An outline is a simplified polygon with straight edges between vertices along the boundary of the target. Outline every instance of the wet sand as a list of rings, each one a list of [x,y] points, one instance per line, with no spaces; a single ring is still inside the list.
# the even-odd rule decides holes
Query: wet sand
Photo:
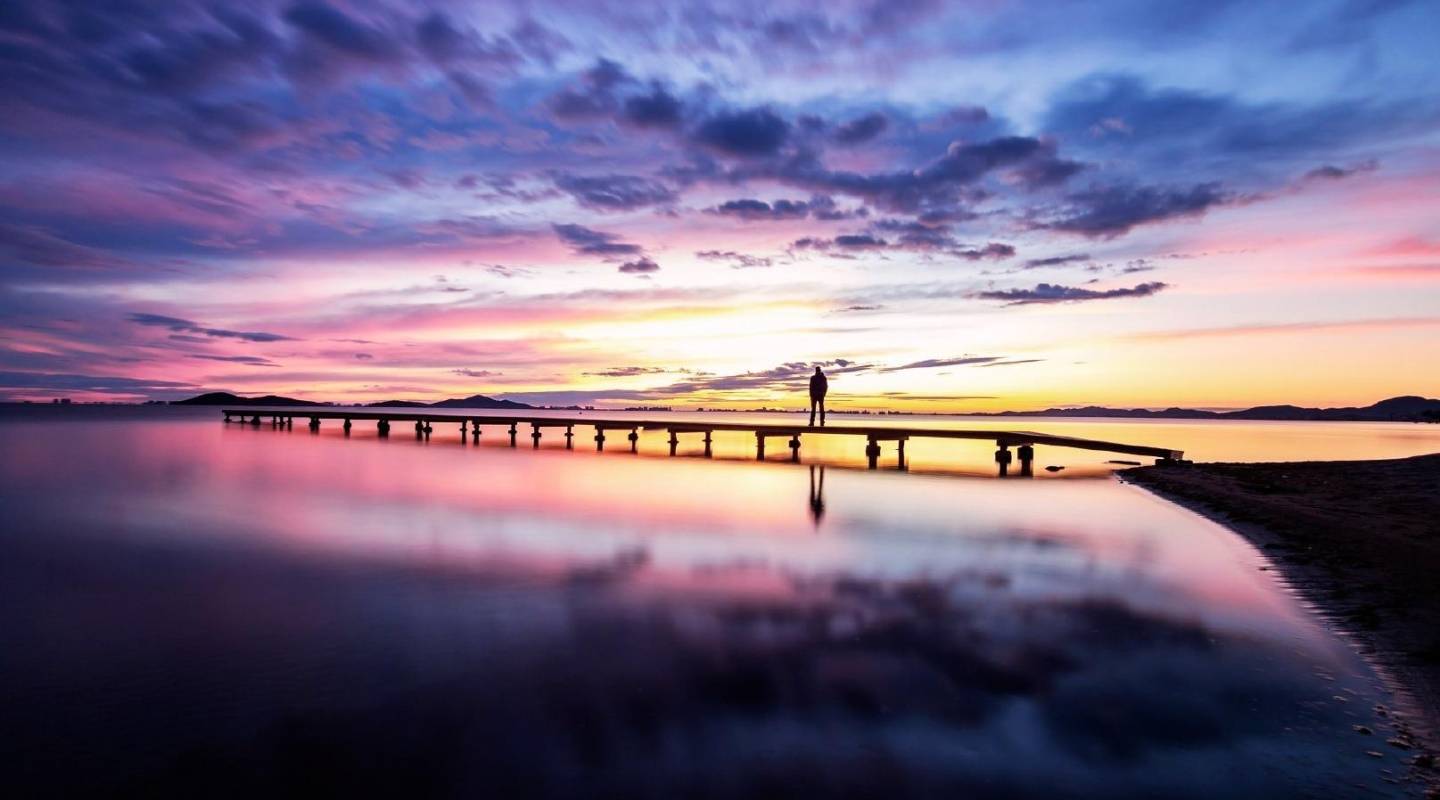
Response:
[[[1440,743],[1440,572],[1440,454],[1393,460],[1230,464],[1226,463],[1146,467],[1124,471],[1122,477],[1225,523],[1250,539],[1278,564],[1291,585],[1360,645],[1361,649],[1398,683],[1397,689],[1414,705],[1406,726],[1412,734],[1389,743],[1393,749],[1422,745],[1432,755]]]

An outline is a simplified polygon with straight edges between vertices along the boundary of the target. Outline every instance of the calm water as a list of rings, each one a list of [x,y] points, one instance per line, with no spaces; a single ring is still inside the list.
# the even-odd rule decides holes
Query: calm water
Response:
[[[912,473],[860,471],[859,442],[806,437],[805,464],[754,464],[749,436],[717,440],[717,459],[667,458],[663,432],[631,453],[564,449],[552,431],[539,452],[509,449],[495,430],[473,447],[446,426],[425,442],[360,426],[347,441],[333,423],[319,434],[222,425],[213,409],[8,409],[0,411],[0,754],[7,782],[33,794],[111,793],[213,795],[380,793],[459,796],[780,797],[1407,797],[1400,752],[1386,747],[1388,697],[1366,665],[1277,584],[1262,555],[1225,529],[1109,477],[1032,481],[916,474],[931,469],[987,470],[990,448],[981,444],[913,446]],[[1267,423],[1082,423],[1024,420],[1026,428],[1180,447],[1199,458],[1382,457],[1440,450],[1434,426]],[[1067,464],[1063,477],[1102,473],[1107,455],[1040,450],[1038,464]]]

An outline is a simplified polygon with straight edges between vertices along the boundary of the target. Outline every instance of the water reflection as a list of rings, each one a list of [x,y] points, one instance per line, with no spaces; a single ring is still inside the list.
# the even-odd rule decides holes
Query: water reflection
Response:
[[[810,486],[809,503],[810,511],[817,529],[824,515],[825,509],[823,496],[824,492],[825,467],[812,465],[809,468]]]
[[[248,795],[274,792],[659,797],[797,796],[1224,797],[1335,796],[1358,786],[1381,797],[1396,794],[1350,726],[1386,727],[1369,709],[1384,699],[1365,666],[1274,585],[1255,551],[1217,527],[1113,480],[998,481],[677,458],[640,458],[547,442],[536,452],[512,452],[503,433],[473,446],[326,428],[317,435],[221,426],[208,419],[157,423],[126,421],[8,426],[0,474],[0,709],[0,762],[21,784],[63,793]]]

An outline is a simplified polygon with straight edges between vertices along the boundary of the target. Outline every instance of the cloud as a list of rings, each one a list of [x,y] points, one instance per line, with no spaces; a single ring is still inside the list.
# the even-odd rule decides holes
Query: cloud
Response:
[[[896,366],[881,368],[881,372],[892,372],[919,369],[926,369],[955,366],[985,365],[1001,361],[1006,357],[1000,356],[961,356],[963,357],[940,358],[927,359]]]
[[[377,61],[390,61],[398,57],[399,53],[392,39],[381,32],[363,25],[331,6],[317,2],[300,2],[291,7],[284,15],[287,21],[307,35],[328,46],[357,57]]]
[[[1007,259],[1015,255],[1016,250],[1012,245],[996,242],[975,246],[962,244],[942,226],[888,218],[876,221],[871,227],[876,231],[898,234],[898,238],[888,239],[874,233],[839,235],[831,239],[806,236],[791,243],[791,249],[828,252],[873,251],[913,251],[942,253],[970,261]]]
[[[188,320],[160,315],[144,313],[132,313],[126,318],[131,322],[144,326],[164,327],[174,332],[194,334],[217,338],[231,338],[254,342],[297,341],[294,337],[264,332],[240,331],[206,327]]]
[[[10,391],[23,390],[62,391],[83,391],[129,395],[175,394],[179,391],[192,391],[199,387],[191,382],[156,380],[123,376],[103,376],[67,373],[0,371],[0,390]]]
[[[1070,205],[1064,216],[1045,227],[1095,238],[1111,238],[1127,233],[1134,227],[1180,218],[1201,216],[1210,208],[1235,202],[1235,195],[1222,189],[1218,182],[1208,182],[1185,188],[1165,188],[1123,185],[1092,189],[1072,194],[1068,198]]]
[[[963,249],[952,251],[954,255],[970,260],[1003,260],[1014,256],[1016,252],[1015,248],[1008,244],[991,242],[981,247]]]
[[[771,258],[754,256],[733,251],[707,250],[695,252],[695,256],[703,260],[722,261],[728,261],[733,269],[771,267],[773,262]]]
[[[683,120],[683,103],[663,88],[660,84],[655,83],[648,94],[635,95],[625,99],[620,113],[621,120],[631,125],[642,128],[674,129],[680,126]]]
[[[877,112],[873,112],[843,124],[836,128],[831,137],[836,143],[847,146],[859,144],[870,141],[878,136],[886,130],[889,124],[888,118],[884,114]]]
[[[784,146],[789,137],[790,125],[767,107],[717,113],[702,122],[693,135],[696,142],[725,155],[749,158],[774,155]]]
[[[1085,263],[1091,260],[1090,254],[1085,253],[1072,254],[1031,259],[1026,261],[1024,267],[1030,269],[1062,266],[1074,263]]]
[[[980,299],[1005,301],[1007,305],[1042,304],[1110,299],[1130,297],[1148,297],[1170,287],[1164,282],[1148,282],[1131,287],[1106,290],[1096,290],[1045,283],[1038,284],[1032,289],[1018,289],[977,292],[973,296]]]
[[[940,157],[917,169],[891,172],[865,173],[828,169],[814,152],[802,152],[776,163],[740,168],[726,175],[731,179],[766,178],[821,193],[846,195],[861,198],[875,207],[890,212],[916,215],[932,222],[970,218],[968,206],[988,196],[974,187],[987,176],[1000,170],[1013,170],[1021,185],[1030,186],[1039,179],[1050,185],[1063,170],[1059,159],[1053,142],[1025,136],[1002,136],[979,142],[953,141]]]
[[[754,199],[739,199],[727,201],[707,211],[713,214],[733,217],[749,221],[766,220],[784,220],[805,218],[809,213],[809,206],[803,201],[777,200],[772,203]]]
[[[577,255],[622,256],[638,255],[642,253],[642,248],[636,244],[619,241],[619,235],[595,230],[576,224],[552,224],[552,228],[560,240],[569,246]]]
[[[268,359],[256,356],[238,355],[227,356],[219,355],[212,355],[194,354],[189,356],[190,358],[242,364],[252,366],[278,367],[280,365]]]
[[[674,190],[659,181],[634,175],[613,175],[585,176],[561,175],[554,178],[555,186],[569,194],[580,206],[599,211],[631,211],[649,206],[673,203],[678,198]]]
[[[624,366],[582,373],[587,376],[606,377],[631,377],[641,375],[664,373],[668,370],[658,367]]]
[[[1340,167],[1332,165],[1324,165],[1310,170],[1303,176],[1303,180],[1339,180],[1378,169],[1378,162],[1374,160],[1369,160],[1347,167]]]
[[[479,370],[467,368],[457,368],[450,371],[454,374],[466,377],[479,378],[497,377],[503,375],[503,373],[484,369]]]
[[[648,257],[642,257],[635,260],[623,263],[618,268],[618,272],[629,274],[648,274],[656,272],[661,269],[657,263]]]

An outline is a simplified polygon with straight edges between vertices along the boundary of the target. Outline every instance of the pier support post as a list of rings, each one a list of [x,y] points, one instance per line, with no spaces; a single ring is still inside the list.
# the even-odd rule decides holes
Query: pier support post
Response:
[[[868,443],[865,452],[868,462],[868,468],[873,470],[878,468],[878,459],[881,453],[881,449],[877,439],[873,436],[868,438]]]
[[[251,420],[250,423],[252,427],[259,427],[260,423],[260,418],[258,415],[254,415]]]
[[[567,424],[564,436],[566,441],[565,446],[567,450],[573,450],[573,426]]]
[[[605,442],[604,429],[597,427],[594,439],[596,443],[596,452],[603,451],[604,443]]]
[[[517,441],[517,423],[512,420],[508,432],[510,440],[510,447],[516,447]]]
[[[799,453],[801,444],[799,434],[793,434],[789,442],[789,447],[791,451],[791,461],[795,463],[799,463]]]
[[[631,453],[638,453],[638,443],[639,435],[637,429],[632,429],[627,437],[631,445]]]
[[[538,450],[542,436],[540,425],[536,424],[532,424],[532,433],[531,437],[533,442],[533,448]]]
[[[906,460],[905,448],[907,439],[902,437],[897,440],[897,468],[902,471],[908,470],[908,466]]]
[[[320,419],[317,417],[310,417],[309,427],[312,433],[318,433],[321,426]]]
[[[675,456],[677,452],[679,442],[677,433],[671,428],[669,439],[669,450],[671,456]]]
[[[423,428],[423,433],[427,441],[433,431],[432,427],[427,421]]]
[[[293,423],[294,417],[286,417],[286,426],[287,430],[293,429]]]
[[[348,437],[351,433],[353,422],[348,418],[344,420],[342,428],[343,428],[344,435]]]
[[[468,434],[467,427],[467,420],[461,420],[459,424],[459,428],[460,440],[462,444],[466,443]]]
[[[757,431],[756,436],[756,460],[764,460],[765,456],[765,439],[763,434]]]
[[[1033,446],[1027,443],[1019,446],[1016,452],[1020,467],[1020,475],[1023,477],[1033,477],[1033,468],[1034,450]]]
[[[383,438],[388,437],[390,430],[390,424],[388,420],[380,419],[377,424],[377,431],[379,436]]]
[[[424,427],[422,421],[418,420],[415,423],[415,432],[417,440],[422,439],[424,434]]]
[[[472,428],[472,443],[478,444],[481,432],[480,429],[480,424],[479,420],[471,420]]]
[[[1007,477],[1009,466],[1012,460],[1012,455],[1008,448],[1008,443],[1002,441],[997,443],[998,447],[995,453],[995,459],[1000,477]]]
[[[228,424],[231,423],[231,416],[227,411],[224,415],[224,423]]]
[[[708,458],[712,456],[712,431],[706,430],[704,433],[704,456]]]

